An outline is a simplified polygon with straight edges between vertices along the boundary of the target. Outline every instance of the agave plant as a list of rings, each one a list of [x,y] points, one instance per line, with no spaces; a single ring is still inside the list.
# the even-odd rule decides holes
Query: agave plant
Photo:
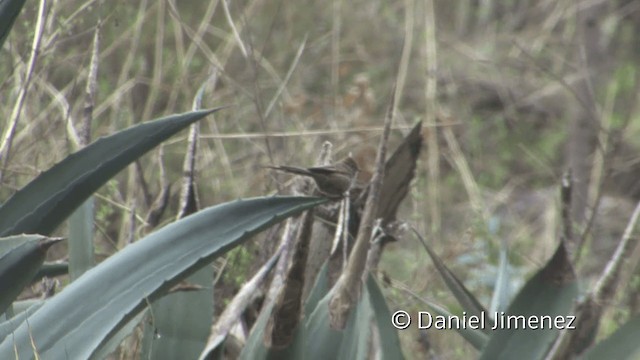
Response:
[[[219,109],[215,108],[170,116],[137,125],[91,143],[80,143],[80,149],[38,176],[10,197],[0,208],[0,304],[3,321],[0,325],[0,358],[104,358],[135,328],[144,323],[154,322],[152,327],[161,326],[162,319],[176,310],[174,301],[162,312],[162,302],[176,284],[207,266],[215,259],[266,227],[327,201],[316,197],[271,197],[240,200],[208,208],[186,216],[136,241],[94,266],[91,195],[121,170],[167,138]],[[295,355],[316,347],[344,357],[363,358],[368,352],[369,325],[374,314],[385,344],[382,348],[388,358],[397,358],[401,354],[396,334],[385,320],[389,313],[380,290],[371,278],[344,329],[331,330],[328,326],[328,285],[324,276],[320,276],[305,304],[307,323],[301,325],[296,339],[287,350],[270,348],[260,341],[273,304],[265,307],[243,352],[245,357],[258,353],[266,354],[288,351]],[[51,298],[26,302],[15,301],[19,294],[37,279],[70,272],[72,282]],[[202,352],[201,357],[207,358],[221,349],[221,342],[205,342],[209,326],[194,336],[171,343],[177,353],[182,355]],[[64,220],[74,217],[69,226],[70,264],[44,264],[47,249],[65,239],[50,236]],[[25,1],[9,1],[0,3],[0,42],[4,42]],[[172,353],[163,351],[172,340],[170,335],[162,338],[144,337],[153,349],[144,351],[154,358],[173,358]],[[89,78],[95,80],[96,59],[94,55]],[[209,325],[212,320],[200,312],[199,317]],[[316,342],[317,335],[327,337],[325,342]],[[186,304],[192,309],[201,309],[193,304]],[[272,268],[266,265],[263,275]],[[93,50],[97,47],[97,31]]]
[[[88,358],[97,352],[115,333],[143,310],[147,304],[167,293],[168,289],[187,276],[262,229],[287,217],[323,201],[315,198],[275,198],[271,197],[238,201],[209,208],[174,223],[132,244],[84,274],[57,295],[29,310],[22,316],[10,318],[4,322],[0,350],[3,358],[11,358],[16,354],[22,358],[39,356],[56,358],[61,357]],[[78,206],[113,175],[158,143],[194,122],[217,110],[213,109],[171,116],[139,125],[99,140],[67,158],[39,176],[11,197],[0,209],[3,252],[0,258],[1,311],[6,312],[22,289],[31,283],[43,263],[46,250],[61,239],[46,237]],[[91,339],[85,338],[88,333],[92,334]]]
[[[612,286],[616,276],[612,271],[619,259],[612,259],[611,264],[604,272],[599,283],[585,295],[581,296],[577,278],[564,241],[560,242],[552,258],[530,278],[505,309],[492,304],[493,312],[489,312],[474,295],[444,263],[421,236],[414,230],[444,281],[464,311],[464,315],[452,313],[432,302],[414,295],[431,309],[433,316],[443,319],[455,319],[453,328],[480,353],[480,359],[561,359],[572,358],[597,359],[605,358],[634,359],[640,354],[640,345],[636,340],[640,334],[640,316],[635,316],[606,339],[594,344],[594,338],[602,311],[602,306],[594,304],[594,299],[604,299],[603,288]],[[502,244],[499,271],[494,289],[493,299],[509,299],[508,286],[509,268],[506,244]],[[620,243],[621,249],[626,247],[630,234],[640,215],[640,206],[638,206]],[[482,326],[468,326],[470,317],[483,318]]]

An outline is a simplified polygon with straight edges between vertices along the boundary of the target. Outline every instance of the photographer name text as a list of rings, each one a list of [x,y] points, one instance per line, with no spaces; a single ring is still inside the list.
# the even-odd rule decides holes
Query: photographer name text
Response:
[[[575,329],[575,316],[531,315],[511,315],[504,312],[494,312],[490,318],[486,313],[482,312],[478,315],[470,315],[463,311],[462,316],[454,315],[445,316],[432,314],[426,311],[420,311],[411,315],[409,312],[400,310],[392,314],[392,322],[393,326],[400,330],[408,328],[414,322],[419,329],[434,329],[438,330],[453,329],[485,329],[498,330],[503,329],[522,330],[567,329],[571,330]]]

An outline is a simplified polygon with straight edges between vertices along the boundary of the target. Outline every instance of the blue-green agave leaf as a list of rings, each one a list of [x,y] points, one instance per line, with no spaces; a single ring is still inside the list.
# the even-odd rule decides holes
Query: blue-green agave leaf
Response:
[[[134,126],[107,137],[102,138],[71,155],[42,174],[19,191],[0,207],[0,236],[5,236],[23,233],[35,233],[48,235],[96,190],[129,164],[166,139],[194,122],[220,109],[216,109],[192,112],[170,116]]]
[[[235,201],[206,209],[171,224],[128,246],[85,273],[61,292],[49,300],[29,318],[28,324],[23,324],[9,337],[0,343],[0,358],[14,358],[16,353],[20,359],[30,359],[38,356],[45,359],[87,359],[137,314],[183,279],[258,232],[288,216],[297,214],[327,200],[307,197],[269,197]]]
[[[578,293],[578,287],[576,277],[565,247],[562,242],[553,256],[544,267],[529,280],[521,290],[504,314],[497,314],[493,319],[497,326],[482,353],[480,359],[543,359],[558,336],[560,328],[570,326],[572,309]],[[512,317],[512,322],[506,322],[508,316]],[[517,323],[519,328],[514,328]]]
[[[24,0],[2,0],[0,3],[0,49],[2,48],[5,41],[9,34],[14,23],[22,8],[26,1]]]
[[[62,240],[60,239],[49,238],[37,235],[14,236],[13,238],[25,237],[25,241],[0,255],[0,314],[5,311],[23,290],[25,286],[29,285],[45,260],[47,250],[54,244]]]

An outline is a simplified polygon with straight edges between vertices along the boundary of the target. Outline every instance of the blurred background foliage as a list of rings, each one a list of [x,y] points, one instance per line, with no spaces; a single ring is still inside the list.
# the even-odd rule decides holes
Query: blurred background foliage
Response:
[[[584,111],[597,114],[598,127],[592,135],[577,140],[595,144],[587,210],[596,213],[580,268],[586,282],[601,269],[620,236],[635,202],[640,201],[640,122],[638,68],[640,61],[640,5],[633,0],[563,1],[535,0],[481,1],[317,1],[295,2],[250,0],[229,2],[121,1],[48,1],[45,28],[29,91],[16,134],[0,188],[2,201],[39,173],[72,152],[67,126],[80,120],[93,36],[100,18],[101,33],[97,96],[92,132],[95,138],[149,119],[191,109],[191,100],[201,84],[208,84],[202,107],[234,103],[234,107],[201,124],[200,150],[197,165],[198,192],[203,205],[274,192],[284,179],[264,170],[263,164],[312,164],[325,140],[333,142],[337,158],[352,152],[365,172],[372,163],[391,84],[404,77],[392,142],[397,142],[417,119],[427,119],[423,133],[435,139],[423,153],[412,191],[399,215],[426,233],[435,250],[483,302],[489,302],[496,273],[500,240],[508,242],[514,290],[551,255],[559,237],[558,183],[568,165],[574,124]],[[176,213],[186,133],[148,154],[101,189],[96,198],[97,251],[101,259],[124,245],[123,241],[145,233],[143,219],[164,181],[175,184],[165,222]],[[457,305],[416,241],[407,239],[388,246],[379,269],[391,280],[386,290],[392,309],[425,310],[402,290],[407,288],[455,311]],[[0,54],[0,117],[9,120],[30,52],[38,2],[29,0]],[[475,353],[463,340],[450,332],[409,330],[400,333],[407,358],[424,358],[425,353],[463,359]],[[225,297],[233,293],[267,253],[257,245],[236,250],[216,265],[225,270],[217,291]],[[617,298],[601,330],[603,336],[640,309],[638,263],[634,263],[632,279]],[[411,51],[406,69],[397,71],[402,51]],[[473,178],[465,180],[456,162],[464,160]],[[442,134],[448,128],[459,150]],[[437,151],[435,167],[427,151]],[[429,95],[426,84],[433,84],[436,93]],[[428,186],[434,186],[439,197],[433,198]],[[215,89],[209,79],[216,75]]]

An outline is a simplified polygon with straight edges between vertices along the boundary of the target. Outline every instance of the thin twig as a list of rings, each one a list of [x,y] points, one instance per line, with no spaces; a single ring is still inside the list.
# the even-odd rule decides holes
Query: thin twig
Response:
[[[413,41],[415,0],[405,0],[404,33],[402,50],[396,82],[397,95],[394,99],[393,107],[397,110],[403,94],[409,65],[411,58],[412,45]]]
[[[334,115],[329,118],[329,123],[332,128],[336,128],[337,124],[336,120],[337,116],[337,109],[339,102],[339,91],[340,75],[339,71],[340,59],[340,50],[341,28],[342,14],[341,10],[342,6],[342,0],[332,0],[332,15],[331,44],[331,76],[332,106],[332,114]]]
[[[394,84],[390,103],[385,120],[385,127],[378,148],[374,173],[370,185],[357,237],[345,269],[341,274],[335,285],[335,291],[329,303],[330,319],[331,327],[335,329],[344,329],[349,313],[358,300],[360,294],[364,272],[366,268],[368,252],[370,248],[374,222],[376,217],[382,184],[385,174],[385,166],[387,146],[390,130],[394,117],[394,98],[396,94],[396,89]]]
[[[372,127],[356,127],[344,129],[291,131],[283,132],[255,133],[238,133],[216,134],[201,135],[201,139],[246,139],[272,137],[316,137],[319,135],[327,135],[351,133],[381,132],[385,129],[382,127],[370,126]],[[452,122],[447,124],[438,124],[430,127],[445,127],[462,124],[458,122]],[[410,129],[414,126],[393,126],[391,130],[403,130]],[[185,137],[167,141],[167,144],[173,144],[181,142],[185,140]]]
[[[249,60],[249,53],[246,46],[242,40],[239,30],[236,28],[235,23],[232,18],[228,7],[227,0],[222,0],[222,6],[225,17],[230,27],[231,27],[233,36],[243,56],[247,60]]]
[[[163,55],[166,24],[165,18],[166,8],[166,1],[157,2],[157,11],[155,33],[153,65],[151,83],[149,87],[149,91],[142,114],[142,119],[146,120],[151,118],[152,114],[155,109],[160,92],[163,79],[163,69],[164,59]]]
[[[571,201],[573,180],[571,173],[571,169],[568,169],[562,177],[561,188],[561,213],[562,223],[563,239],[565,243],[570,245],[569,247],[572,251],[576,250],[573,233],[573,220],[571,214]],[[573,253],[572,256],[575,259],[577,253]]]
[[[598,123],[598,117],[591,107],[576,91],[563,77],[548,69],[542,65],[525,49],[519,44],[515,43],[514,45],[525,55],[538,70],[547,75],[561,84],[563,88],[567,90],[572,96],[578,102],[582,108],[586,110],[589,115],[589,117],[594,123]],[[587,74],[581,74],[580,79],[588,76],[588,72]]]
[[[93,113],[95,105],[97,82],[97,78],[99,62],[99,54],[101,30],[101,20],[98,19],[94,35],[91,57],[85,92],[85,102],[83,112],[83,119],[80,134],[80,145],[85,146],[91,142],[91,126],[93,119]]]
[[[454,165],[461,177],[471,203],[473,210],[482,216],[483,220],[488,220],[489,216],[486,206],[484,204],[479,187],[474,177],[469,165],[453,132],[449,127],[445,127],[443,132],[447,145],[450,150]]]
[[[256,51],[252,40],[251,29],[247,26],[248,40],[248,57],[247,59],[251,67],[253,78],[253,101],[258,117],[259,122],[263,132],[268,133],[267,119],[265,116],[263,99],[261,93],[261,89],[259,85],[259,77],[260,73],[258,70],[263,58],[262,53]],[[264,139],[266,150],[270,163],[274,163],[274,158],[270,138],[266,137]],[[275,22],[272,23],[265,41],[265,45],[267,43]],[[279,12],[281,3],[278,3],[278,11]]]
[[[630,242],[632,241],[632,234],[640,217],[640,202],[638,202],[627,225],[620,241],[611,259],[607,264],[596,284],[593,289],[594,298],[598,301],[614,295],[613,287],[616,282],[619,271],[624,261],[633,251],[630,246]]]
[[[34,73],[35,64],[38,59],[44,26],[46,22],[46,14],[47,4],[46,0],[41,0],[40,2],[35,30],[30,56],[25,72],[24,80],[10,118],[0,145],[0,160],[3,160],[2,168],[0,170],[0,184],[2,184],[4,175],[7,167],[13,140],[18,122],[20,121],[20,115],[22,111],[31,80]]]
[[[296,69],[302,54],[303,54],[306,45],[307,39],[307,35],[305,35],[304,39],[299,47],[295,57],[288,71],[283,80],[280,84],[276,92],[271,101],[268,105],[264,117],[268,118],[274,106],[281,95],[285,89],[295,69]]]
[[[433,0],[425,0],[425,61],[426,65],[425,98],[426,105],[425,118],[426,126],[438,126],[436,111],[437,85],[437,46],[435,32],[435,12]],[[440,159],[441,155],[438,143],[438,131],[435,129],[427,132],[428,176],[429,176],[428,191],[429,214],[431,219],[431,232],[435,234],[439,233],[441,225],[440,194]]]

